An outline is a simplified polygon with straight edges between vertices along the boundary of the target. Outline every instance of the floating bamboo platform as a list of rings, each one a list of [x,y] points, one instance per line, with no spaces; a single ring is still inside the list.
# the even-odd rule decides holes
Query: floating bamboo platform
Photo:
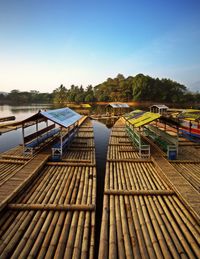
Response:
[[[117,144],[124,140],[119,148],[126,149],[129,140],[124,138],[122,131],[126,132],[124,122],[121,118],[114,126],[112,130],[107,157],[102,220],[100,238],[99,259],[111,258],[198,258],[199,254],[200,237],[199,214],[191,207],[188,204],[176,188],[177,183],[172,184],[167,173],[165,175],[161,169],[159,170],[160,161],[156,160],[148,161],[141,161],[135,153],[133,156],[132,152],[122,153],[126,157],[125,162],[123,159],[116,156],[119,146]],[[173,171],[180,175],[167,160],[163,158]],[[191,185],[191,196],[195,189]],[[161,153],[157,154],[158,158],[163,155]],[[187,183],[186,179],[182,177],[185,183]],[[119,130],[119,137],[116,136]],[[130,157],[127,156],[131,153]]]
[[[171,163],[177,171],[191,183],[198,192],[200,192],[200,161],[180,161],[182,160],[176,161],[176,160],[172,162]]]
[[[1,156],[0,166],[3,168],[7,165],[13,166],[13,175],[5,181],[0,187],[0,197],[6,197],[2,203],[2,210],[0,213],[0,258],[94,258],[95,240],[95,222],[96,200],[96,167],[93,131],[91,121],[87,118],[80,126],[80,131],[69,148],[74,150],[67,150],[62,162],[52,162],[48,161],[49,154],[47,149],[44,153],[39,153],[31,159],[28,158],[20,159],[19,150],[16,149]],[[41,164],[38,169],[38,159],[42,156],[46,156],[41,159]],[[9,161],[12,157],[12,163],[7,163],[6,159]],[[83,138],[86,134],[90,138]],[[5,190],[1,193],[3,186]],[[14,183],[19,186],[12,186]],[[0,168],[0,177],[2,172]]]

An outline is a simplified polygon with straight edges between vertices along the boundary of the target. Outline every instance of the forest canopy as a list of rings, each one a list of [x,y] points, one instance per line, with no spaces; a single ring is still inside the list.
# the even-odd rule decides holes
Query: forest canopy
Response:
[[[17,90],[13,90],[7,95],[0,93],[0,103],[14,103],[18,104],[25,103],[50,103],[63,104],[69,102],[96,102],[100,101],[107,102],[114,102],[119,101],[123,102],[140,101],[147,101],[167,103],[200,103],[200,92],[192,92],[187,89],[187,87],[177,82],[170,79],[165,79],[153,78],[147,75],[139,74],[125,78],[122,74],[118,74],[115,78],[109,78],[101,84],[95,86],[89,85],[84,90],[83,86],[77,86],[73,85],[69,88],[67,88],[62,84],[51,93],[40,93],[37,91],[33,90],[29,92],[21,92]]]

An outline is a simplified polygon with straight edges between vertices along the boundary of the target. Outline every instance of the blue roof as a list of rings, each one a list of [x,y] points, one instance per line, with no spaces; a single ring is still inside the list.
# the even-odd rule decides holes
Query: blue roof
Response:
[[[74,111],[69,108],[63,108],[59,109],[44,111],[39,111],[39,112],[24,120],[18,123],[21,124],[25,124],[31,122],[39,122],[48,119],[57,124],[63,127],[68,127],[78,121],[78,120],[83,116]]]
[[[69,108],[60,108],[62,109],[58,109],[45,111],[40,112],[41,116],[42,115],[48,119],[60,125],[60,126],[67,127],[73,124],[77,121],[83,116],[74,111]]]

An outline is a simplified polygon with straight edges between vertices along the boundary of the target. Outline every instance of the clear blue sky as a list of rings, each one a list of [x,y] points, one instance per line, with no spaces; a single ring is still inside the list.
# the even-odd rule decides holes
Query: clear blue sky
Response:
[[[0,0],[0,91],[9,91],[13,89],[26,90],[38,90],[42,92],[50,92],[58,87],[61,83],[68,87],[73,84],[86,86],[90,84],[95,85],[104,81],[109,77],[115,77],[119,72],[127,76],[142,73],[154,77],[169,78],[184,84],[192,90],[193,83],[200,81],[200,0],[194,0],[81,0]]]

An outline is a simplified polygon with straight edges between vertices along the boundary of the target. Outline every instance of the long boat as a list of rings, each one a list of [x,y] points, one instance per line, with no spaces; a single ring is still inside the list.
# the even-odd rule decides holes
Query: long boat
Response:
[[[180,131],[185,135],[187,135],[191,137],[200,139],[200,110],[188,109],[178,115],[177,117],[180,123]]]

